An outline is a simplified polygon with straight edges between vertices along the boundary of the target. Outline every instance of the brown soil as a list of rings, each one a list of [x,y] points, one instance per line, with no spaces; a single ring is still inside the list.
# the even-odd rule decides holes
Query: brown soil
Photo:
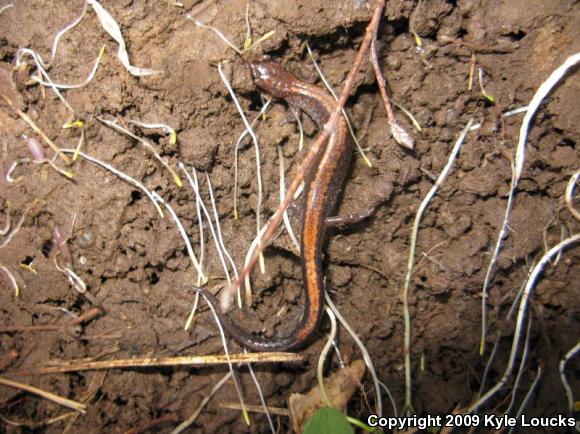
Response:
[[[385,113],[368,61],[348,105],[352,121],[374,167],[368,168],[358,154],[354,160],[340,205],[339,215],[380,205],[369,221],[329,236],[325,257],[326,283],[335,303],[367,346],[381,379],[388,385],[400,409],[404,402],[402,289],[412,222],[419,204],[442,169],[459,131],[471,117],[484,124],[481,130],[469,134],[453,171],[425,214],[419,234],[411,297],[414,406],[419,414],[449,413],[474,401],[487,357],[496,337],[502,337],[487,385],[495,384],[506,366],[514,325],[502,320],[532,265],[549,248],[580,229],[563,202],[565,185],[578,166],[578,79],[573,73],[555,90],[540,111],[531,130],[524,173],[489,298],[489,328],[486,357],[479,357],[481,287],[505,208],[513,156],[522,114],[499,122],[497,113],[527,105],[540,83],[571,54],[580,50],[580,15],[574,1],[431,1],[389,0],[379,34],[381,64],[394,99],[411,111],[423,127],[413,153],[402,151],[389,136]],[[31,206],[20,231],[0,253],[0,260],[16,277],[22,292],[18,299],[4,274],[0,278],[0,327],[66,323],[70,320],[63,308],[80,316],[92,307],[53,265],[57,248],[50,242],[55,224],[68,236],[75,269],[106,313],[81,326],[64,326],[55,331],[0,333],[0,369],[3,375],[88,404],[87,414],[43,426],[38,424],[68,411],[44,399],[0,385],[0,432],[123,432],[166,416],[151,432],[167,432],[191,414],[225,372],[225,368],[132,369],[23,377],[14,372],[35,369],[52,360],[124,358],[222,353],[221,342],[210,314],[202,313],[188,333],[183,327],[195,296],[190,285],[197,278],[171,217],[161,219],[143,193],[84,160],[74,164],[74,182],[36,165],[19,166],[14,175],[26,177],[14,185],[0,180],[0,226],[9,214],[15,222]],[[158,130],[146,133],[174,168],[180,160],[210,174],[225,242],[239,268],[254,234],[257,193],[253,147],[246,143],[240,153],[240,219],[232,219],[234,145],[244,126],[215,68],[221,60],[244,109],[252,119],[260,108],[260,97],[243,62],[210,31],[197,28],[186,16],[188,12],[221,30],[240,47],[244,42],[246,1],[185,1],[184,9],[152,0],[106,1],[101,3],[118,20],[134,65],[162,70],[163,75],[141,78],[131,76],[116,58],[117,45],[101,28],[91,7],[77,28],[65,34],[50,73],[55,82],[76,83],[84,80],[102,44],[107,51],[93,81],[84,88],[62,92],[86,123],[86,152],[127,172],[169,201],[181,218],[197,252],[199,235],[192,189],[176,187],[167,171],[143,147],[97,122],[95,116],[169,123],[179,133],[177,146]],[[254,39],[273,29],[276,33],[259,47],[309,82],[318,78],[302,44],[308,41],[333,87],[340,90],[373,9],[363,1],[259,1],[250,3],[249,14]],[[527,365],[516,402],[520,403],[541,365],[543,376],[526,409],[527,416],[547,416],[567,413],[567,401],[558,376],[558,361],[578,341],[579,250],[576,246],[547,268],[530,302],[534,318]],[[55,33],[79,14],[83,2],[33,1],[16,3],[0,15],[0,58],[6,73],[20,47],[31,47],[48,60]],[[285,234],[267,252],[266,275],[254,274],[255,313],[270,330],[282,323],[292,327],[300,313],[302,276]],[[278,165],[275,145],[282,142],[290,179],[300,155],[296,154],[297,131],[286,107],[278,103],[256,129],[260,137],[265,198],[264,221],[278,203]],[[304,364],[255,366],[268,405],[283,408],[290,393],[306,392],[316,385],[316,364],[330,324],[325,320],[315,341],[303,351]],[[79,131],[60,129],[71,116],[51,90],[28,84],[25,70],[15,77],[22,109],[61,147],[75,147]],[[219,406],[236,400],[232,382],[227,384],[201,413],[189,432],[209,433],[270,432],[264,415],[252,414],[252,426],[246,427],[239,412]],[[0,105],[0,129],[4,172],[15,159],[30,156],[21,134],[34,135],[3,101]],[[362,419],[371,412],[372,384],[367,378],[364,391],[352,398],[348,413]],[[485,72],[485,89],[497,98],[495,106],[483,98],[476,83],[468,90],[471,53]],[[223,282],[223,272],[210,239],[205,262],[212,289]],[[248,404],[260,404],[251,377],[244,369],[240,375]],[[351,339],[340,330],[340,347],[347,362],[360,357]],[[486,411],[505,409],[509,396],[503,391]],[[578,361],[570,361],[567,373],[578,391]],[[423,52],[417,52],[409,22],[423,40]],[[311,139],[317,134],[313,122],[303,117],[306,134]],[[290,430],[288,418],[278,417],[281,433]],[[37,269],[35,275],[18,265],[25,261]],[[448,38],[472,44],[476,50],[450,42]],[[406,118],[399,110],[395,115],[410,129]],[[200,182],[207,200],[207,183],[202,175]],[[336,356],[329,368],[336,371]]]

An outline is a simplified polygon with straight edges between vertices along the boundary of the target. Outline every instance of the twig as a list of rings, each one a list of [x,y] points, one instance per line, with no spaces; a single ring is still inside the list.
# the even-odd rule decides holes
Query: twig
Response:
[[[342,112],[352,138],[358,150],[368,167],[373,167],[371,161],[369,160],[361,146],[359,141],[355,134],[348,116],[345,109],[343,107]],[[338,98],[334,90],[330,84],[327,80],[318,64],[315,59],[308,43],[306,43],[306,47],[313,64],[326,88],[332,95],[337,102]],[[302,133],[302,129],[300,123],[299,125]],[[300,146],[300,150],[302,149]],[[376,32],[375,35],[376,38]],[[372,45],[371,48],[372,51]]]
[[[389,123],[393,137],[398,144],[408,149],[413,150],[415,144],[413,139],[405,129],[401,127],[395,119],[386,89],[387,86],[380,67],[378,61],[376,42],[377,34],[375,33],[372,40],[370,51],[371,62],[373,66],[377,82],[387,114],[388,123]]]
[[[379,65],[378,61],[378,57],[376,43],[376,33],[372,39],[370,51],[371,57],[371,62],[374,70],[378,85],[383,101],[386,110],[388,122],[392,125],[395,121],[392,109],[386,90],[387,85]]]
[[[410,355],[411,333],[411,322],[409,310],[409,296],[410,284],[415,258],[415,251],[419,226],[423,213],[434,195],[446,178],[453,164],[461,146],[473,121],[471,118],[460,134],[451,152],[446,165],[440,174],[435,183],[422,201],[416,214],[412,230],[406,276],[403,291],[403,301],[405,332],[404,341],[405,373],[406,390],[405,397],[405,406],[406,412],[412,410],[411,391],[411,362]]]
[[[190,356],[168,357],[156,357],[136,359],[123,359],[104,361],[93,361],[73,360],[66,362],[61,362],[55,366],[49,366],[32,371],[20,371],[19,374],[26,375],[46,374],[94,370],[148,367],[179,366],[210,366],[228,364],[228,358],[224,355],[212,355],[210,356]],[[232,363],[288,363],[301,362],[303,359],[301,355],[292,353],[274,352],[267,353],[248,353],[230,354],[229,358]]]
[[[58,404],[72,409],[84,414],[86,410],[86,406],[84,404],[73,401],[32,386],[14,381],[10,380],[0,377],[0,384],[11,387],[19,389],[35,394]]]

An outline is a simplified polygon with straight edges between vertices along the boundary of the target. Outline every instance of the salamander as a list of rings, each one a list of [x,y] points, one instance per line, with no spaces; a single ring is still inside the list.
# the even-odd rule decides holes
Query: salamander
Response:
[[[207,291],[198,289],[212,305],[226,331],[240,344],[255,351],[283,351],[294,350],[306,344],[318,328],[324,309],[324,294],[321,263],[322,247],[325,237],[327,219],[333,211],[350,163],[352,152],[352,144],[344,117],[340,117],[336,128],[330,137],[318,160],[314,162],[305,180],[303,220],[301,231],[301,264],[304,282],[304,311],[297,327],[287,335],[271,339],[254,335],[245,331],[237,324],[233,322],[227,313],[222,311],[216,297]],[[328,120],[337,103],[325,90],[301,80],[283,68],[279,63],[267,58],[247,60],[254,82],[259,89],[277,99],[283,99],[291,105],[304,111],[317,125],[320,131]]]

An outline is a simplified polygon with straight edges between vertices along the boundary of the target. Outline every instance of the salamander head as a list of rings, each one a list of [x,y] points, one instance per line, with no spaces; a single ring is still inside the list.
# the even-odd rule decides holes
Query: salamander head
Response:
[[[247,60],[254,82],[261,90],[276,98],[285,98],[291,90],[291,86],[296,82],[297,78],[288,72],[278,63],[267,57],[253,58]]]

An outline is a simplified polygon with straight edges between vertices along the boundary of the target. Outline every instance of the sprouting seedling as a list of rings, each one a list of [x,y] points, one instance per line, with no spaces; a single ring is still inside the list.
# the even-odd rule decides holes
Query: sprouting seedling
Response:
[[[59,89],[78,89],[83,87],[90,83],[93,79],[96,74],[98,67],[103,56],[105,51],[105,47],[104,44],[101,48],[93,66],[87,77],[81,82],[76,84],[58,83],[53,82],[52,80],[44,81],[40,78],[35,76],[31,76],[31,79],[35,82],[43,86],[47,87],[51,87]],[[45,75],[40,69],[41,75]],[[47,72],[45,76],[48,76]]]
[[[519,303],[515,325],[514,335],[507,365],[505,370],[499,381],[491,388],[479,399],[468,408],[469,413],[477,411],[481,407],[501,390],[511,377],[519,352],[520,341],[522,336],[522,332],[527,314],[528,302],[540,276],[547,265],[561,252],[580,242],[580,233],[577,233],[554,246],[545,254],[542,257],[532,269],[527,280],[521,297]]]
[[[572,390],[569,384],[566,374],[566,365],[568,361],[577,355],[580,351],[580,342],[578,342],[573,348],[569,350],[561,360],[559,364],[559,370],[561,382],[564,388],[567,397],[568,407],[569,414],[573,414],[576,409],[575,406],[574,395]]]
[[[14,288],[14,295],[15,297],[19,297],[20,293],[20,289],[16,280],[14,276],[7,267],[3,265],[0,262],[0,270],[4,272],[13,288]]]
[[[256,210],[256,233],[259,234],[261,229],[261,217],[263,193],[261,170],[260,153],[259,148],[258,139],[247,119],[231,85],[224,73],[220,63],[218,63],[218,72],[228,91],[241,117],[245,127],[253,141],[256,155],[256,170],[258,189],[258,194]],[[259,256],[260,272],[265,273],[264,259],[261,251]]]
[[[7,245],[15,234],[20,228],[25,217],[26,211],[25,212],[17,223],[15,227],[11,233],[11,221],[10,212],[11,206],[10,202],[7,202],[6,209],[7,207],[4,227],[0,229],[0,236],[8,236],[0,245],[0,249]],[[7,277],[14,290],[15,297],[19,297],[20,289],[16,280],[14,276],[7,267],[0,263],[0,269]]]
[[[63,232],[58,225],[54,225],[52,233],[52,238],[55,245],[56,246],[65,266],[72,267],[73,263],[73,259],[68,242],[68,238],[64,236]]]
[[[184,164],[180,161],[179,167],[184,173],[189,183],[195,194],[196,200],[196,206],[198,209],[198,214],[200,213],[200,209],[202,210],[206,220],[207,220],[214,244],[224,271],[228,284],[231,284],[231,276],[226,261],[226,255],[234,272],[237,277],[237,270],[230,255],[225,248],[225,245],[222,249],[223,241],[220,242],[221,236],[221,232],[219,226],[219,220],[216,212],[216,221],[217,229],[215,228],[208,210],[201,197],[199,185],[195,168],[192,168],[193,178],[190,174]],[[196,293],[196,298],[191,312],[186,323],[185,330],[189,329],[190,326],[197,307],[199,293]],[[215,211],[215,206],[213,202],[213,193],[210,193],[210,199],[212,202],[212,206]],[[200,227],[202,227],[201,216],[199,214]]]
[[[162,123],[147,123],[135,120],[128,119],[127,122],[130,124],[146,129],[160,129],[164,132],[169,135],[169,143],[173,145],[177,144],[177,134],[175,130],[170,126],[166,124]]]
[[[13,101],[0,91],[0,96],[16,113],[38,136],[42,138],[45,143],[49,145],[63,161],[65,164],[70,165],[71,163],[70,159],[59,151],[59,147],[46,135],[43,130],[39,128],[33,120],[25,113],[17,107]]]
[[[12,202],[8,201],[6,203],[6,209],[7,207],[5,219],[4,226],[3,228],[0,228],[0,236],[5,236],[10,231],[11,225],[11,219],[10,215],[11,203]]]
[[[580,177],[580,170],[574,173],[571,177],[567,185],[565,193],[565,202],[570,212],[574,217],[576,219],[580,221],[580,213],[574,206],[574,191],[576,187],[577,182]]]
[[[30,56],[34,61],[36,65],[39,75],[44,77],[46,81],[46,85],[52,88],[54,92],[70,112],[74,115],[76,111],[68,102],[61,93],[56,85],[52,80],[46,70],[39,55],[35,51],[28,48],[22,48],[17,51],[16,58],[16,66],[19,67],[27,63],[23,60],[23,56],[26,55]],[[34,81],[39,81],[39,79],[34,79]]]
[[[7,204],[6,223],[0,231],[0,236],[7,236],[4,240],[0,241],[0,249],[1,249],[8,245],[21,228],[28,212],[32,206],[37,202],[35,200],[25,208],[20,218],[13,227],[11,224],[10,211],[11,206],[9,201]],[[0,270],[4,272],[14,289],[15,298],[20,296],[20,289],[14,276],[7,267],[0,263]]]
[[[186,246],[187,251],[190,258],[193,266],[198,273],[198,280],[202,285],[206,284],[208,280],[203,271],[195,255],[187,234],[179,218],[169,203],[166,202],[157,192],[153,191],[152,194],[156,201],[162,204],[166,207],[174,221]]]
[[[398,102],[391,99],[391,101],[395,107],[396,107],[404,113],[409,119],[410,120],[417,131],[420,132],[422,131],[422,128],[420,124],[413,114],[407,109],[399,103]]]
[[[478,69],[478,81],[480,88],[480,90],[485,99],[494,104],[496,100],[494,96],[487,92],[485,88],[484,89],[483,78],[483,74],[484,74],[483,70],[480,66]]]
[[[47,164],[54,170],[61,175],[69,179],[73,178],[73,174],[70,168],[65,170],[61,169],[54,163],[54,159],[52,160],[46,158],[43,147],[37,139],[23,135],[22,137],[26,142],[32,157],[32,159],[25,158],[15,161],[7,171],[6,174],[6,180],[10,183],[16,182],[16,179],[12,179],[12,174],[18,165],[22,163]]]
[[[62,84],[57,84],[52,81],[46,70],[51,66],[55,59],[60,39],[65,33],[77,26],[84,16],[87,8],[87,2],[85,2],[81,14],[72,22],[68,24],[57,33],[53,42],[50,59],[47,63],[43,60],[40,54],[29,48],[22,48],[18,50],[16,57],[16,68],[25,64],[23,57],[26,55],[31,57],[36,65],[38,75],[31,77],[32,81],[47,87],[51,87],[55,93],[71,113],[75,113],[74,109],[61,94],[58,89],[69,89],[82,87],[92,80],[95,74],[104,51],[104,46],[100,51],[94,66],[86,80],[79,84],[74,85]]]
[[[423,45],[421,37],[418,34],[415,30],[415,25],[414,27],[415,19],[422,4],[423,0],[419,0],[419,1],[415,9],[412,14],[411,18],[409,22],[409,29],[412,34],[414,38],[415,43],[417,52],[422,53],[423,51]]]
[[[249,133],[249,129],[245,129],[240,135],[238,139],[234,148],[234,182],[233,205],[233,211],[234,219],[237,220],[238,216],[237,200],[238,194],[238,158],[239,148],[243,140],[247,137]],[[271,103],[271,99],[269,99],[262,107],[259,113],[253,120],[250,125],[253,129],[260,118],[261,119],[263,114],[267,111]]]
[[[252,40],[251,33],[251,29],[249,21],[249,10],[247,7],[246,12],[246,34],[242,49],[240,49],[227,38],[220,30],[213,26],[205,24],[191,15],[190,14],[186,15],[186,18],[194,22],[196,26],[205,29],[211,30],[229,47],[241,56],[246,52],[254,48],[266,40],[270,38],[275,34],[274,30],[268,32],[261,36],[255,41]]]
[[[122,64],[129,73],[135,76],[149,76],[163,73],[163,71],[145,68],[141,68],[131,65],[130,63],[125,41],[122,35],[119,25],[108,11],[96,0],[87,0],[87,3],[91,5],[96,14],[99,21],[104,30],[116,41],[119,46],[117,56]]]
[[[276,148],[278,153],[280,170],[279,169],[280,180],[279,185],[280,201],[283,201],[285,194],[285,179],[284,158],[281,147],[277,146]],[[292,228],[288,214],[287,210],[284,210],[284,217],[283,215],[284,224],[296,251],[299,252],[300,250],[300,244]]]
[[[84,159],[112,173],[124,181],[136,187],[140,190],[144,192],[150,200],[161,217],[163,218],[164,216],[163,212],[156,200],[153,196],[151,191],[146,188],[143,184],[130,176],[124,172],[116,168],[111,165],[82,152],[78,152],[78,155]],[[73,154],[78,151],[72,149],[59,149],[59,152]]]
[[[182,187],[183,185],[182,181],[178,174],[173,170],[169,164],[157,151],[150,141],[136,135],[131,132],[119,124],[118,119],[112,120],[108,120],[100,117],[96,117],[99,121],[108,126],[119,132],[124,134],[136,140],[154,155],[154,156],[171,174],[175,183],[178,187]]]
[[[321,394],[328,407],[332,407],[334,406],[329,396],[326,388],[324,384],[324,367],[325,361],[332,346],[332,342],[335,340],[337,329],[337,323],[336,318],[332,310],[327,306],[325,306],[325,310],[330,319],[331,325],[331,330],[329,334],[328,338],[321,352],[318,360],[317,369],[317,379]]]
[[[7,4],[1,7],[0,8],[0,15],[6,11],[8,9],[14,7],[14,4]]]
[[[228,360],[228,366],[233,378],[235,387],[240,403],[242,406],[242,412],[244,421],[248,427],[251,423],[249,414],[247,410],[241,387],[239,383],[239,379],[235,373],[232,363],[230,359],[229,352],[225,335],[224,331],[216,311],[212,303],[210,303],[206,298],[206,303],[209,307],[211,311],[219,330],[220,335],[225,354]]]
[[[411,278],[415,262],[415,252],[420,222],[424,212],[431,200],[445,180],[453,165],[466,136],[473,122],[471,118],[467,124],[461,132],[454,146],[451,151],[447,162],[436,181],[422,201],[417,211],[414,221],[411,236],[409,254],[407,263],[407,267],[402,294],[403,301],[404,327],[405,382],[406,384],[405,391],[405,412],[412,411],[412,398],[411,353],[411,319],[409,309],[409,295],[411,284]]]
[[[62,128],[67,129],[72,128],[79,129],[81,133],[79,139],[79,141],[75,149],[75,153],[73,155],[73,161],[76,161],[83,145],[84,145],[85,139],[84,120],[78,119],[73,121],[63,124]]]

